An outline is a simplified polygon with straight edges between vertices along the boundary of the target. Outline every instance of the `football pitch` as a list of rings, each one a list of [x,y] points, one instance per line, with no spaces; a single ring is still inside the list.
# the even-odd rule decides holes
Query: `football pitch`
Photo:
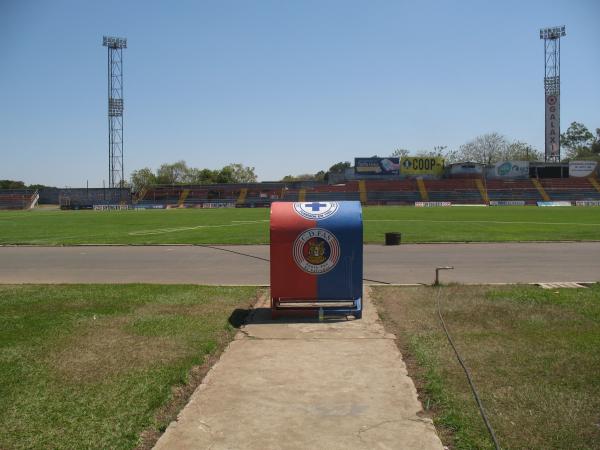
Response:
[[[269,209],[224,208],[220,209],[188,209],[109,211],[62,211],[56,210],[0,211],[0,244],[61,245],[94,244],[267,244],[269,240]],[[399,207],[363,207],[364,243],[383,243],[385,232],[400,232],[404,243],[455,242],[565,241],[600,240],[600,208],[474,207],[430,208]]]

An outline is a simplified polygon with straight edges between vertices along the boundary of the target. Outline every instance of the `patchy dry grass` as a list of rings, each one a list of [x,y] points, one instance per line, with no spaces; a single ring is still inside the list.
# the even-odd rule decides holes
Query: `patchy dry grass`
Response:
[[[470,287],[454,285],[440,288],[442,312],[457,346],[470,370],[501,444],[506,449],[560,448],[571,449],[599,449],[600,442],[600,285],[578,290],[568,289],[549,291],[534,287]],[[464,375],[444,335],[436,313],[434,287],[394,288],[377,287],[375,291],[376,300],[387,327],[398,335],[398,344],[406,359],[410,374],[416,382],[424,407],[432,414],[446,444],[460,449],[493,448],[477,409]]]
[[[232,338],[239,320],[239,312],[245,310],[256,298],[256,288],[140,285],[27,285],[23,286],[0,286],[0,433],[0,448],[149,448],[186,401],[219,353]]]

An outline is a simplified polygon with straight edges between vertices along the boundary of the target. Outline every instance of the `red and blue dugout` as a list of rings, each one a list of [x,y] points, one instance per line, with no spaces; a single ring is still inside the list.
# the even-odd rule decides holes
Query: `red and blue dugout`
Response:
[[[326,315],[353,315],[359,319],[362,314],[363,230],[361,204],[357,201],[316,202],[274,202],[271,206],[270,231],[270,261],[272,312],[275,317],[285,312],[301,312],[318,314],[320,309]],[[285,304],[299,305],[296,309]]]

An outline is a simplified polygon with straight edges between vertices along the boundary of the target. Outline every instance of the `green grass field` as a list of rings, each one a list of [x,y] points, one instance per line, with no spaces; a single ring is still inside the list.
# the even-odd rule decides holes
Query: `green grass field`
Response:
[[[266,244],[269,240],[269,209],[176,209],[147,211],[0,211],[0,244],[68,245],[73,244]],[[497,208],[465,207],[438,208],[387,207],[367,207],[363,209],[364,221],[364,238],[366,243],[383,243],[384,232],[401,232],[403,242],[493,242],[539,240],[600,240],[600,208],[574,208],[501,207]]]
[[[256,298],[256,288],[209,287],[182,285],[163,286],[147,285],[4,285],[0,287],[0,439],[1,449],[38,448],[71,448],[126,449],[141,444],[145,447],[173,420],[218,353],[232,338],[241,315]],[[142,443],[139,436],[143,431],[146,438]]]
[[[470,371],[502,449],[599,449],[600,442],[600,283],[586,289],[545,290],[538,287],[448,286],[441,288],[441,302],[443,315],[454,341]],[[446,338],[436,313],[435,288],[378,288],[374,290],[377,304],[387,329],[396,334],[398,344],[411,376],[416,383],[423,406],[432,417],[447,446],[458,449],[494,449],[464,375]]]

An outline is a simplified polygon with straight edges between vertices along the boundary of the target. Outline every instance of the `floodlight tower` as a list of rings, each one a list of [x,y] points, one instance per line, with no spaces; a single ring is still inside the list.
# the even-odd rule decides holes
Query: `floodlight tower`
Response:
[[[545,95],[545,161],[560,162],[560,38],[566,36],[566,31],[565,26],[559,26],[540,29],[540,39],[544,39],[545,71],[544,81]]]
[[[127,47],[127,39],[119,37],[103,36],[103,46],[107,47],[108,55],[108,127],[109,141],[109,188],[124,187],[123,148],[123,65],[122,50]]]

